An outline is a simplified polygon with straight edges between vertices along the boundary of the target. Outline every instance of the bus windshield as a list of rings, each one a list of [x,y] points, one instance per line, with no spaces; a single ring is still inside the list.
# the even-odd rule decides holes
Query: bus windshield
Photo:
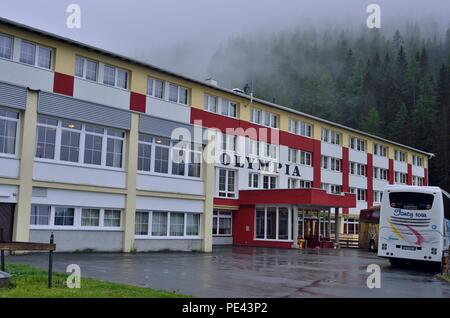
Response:
[[[434,199],[434,195],[425,193],[409,192],[394,192],[389,194],[390,206],[393,208],[405,209],[414,210],[430,210],[432,207]]]

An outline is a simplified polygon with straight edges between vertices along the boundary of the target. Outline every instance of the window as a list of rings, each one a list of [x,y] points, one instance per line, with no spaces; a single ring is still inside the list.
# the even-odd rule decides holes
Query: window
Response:
[[[248,186],[249,188],[258,189],[259,187],[259,174],[255,173],[249,173],[249,179]]]
[[[91,229],[96,230],[102,228],[106,230],[115,230],[121,226],[121,211],[108,209],[77,207],[54,207],[47,205],[32,205],[31,210],[31,214],[30,225],[35,226],[53,228],[57,228],[62,227],[67,228],[89,230]]]
[[[407,182],[407,175],[408,174],[396,171],[395,170],[394,177],[394,182],[397,183],[402,184],[406,184]]]
[[[167,236],[168,215],[168,213],[164,212],[153,212],[152,215],[152,236]]]
[[[373,191],[373,202],[380,203],[381,203],[382,199],[382,191]]]
[[[200,214],[188,213],[186,213],[186,236],[198,236],[200,232]]]
[[[80,161],[79,160],[80,138],[80,133],[82,125],[81,124],[65,121],[63,121],[62,124],[61,140],[60,161],[76,162]]]
[[[84,157],[84,164],[101,165],[102,163],[103,138],[104,133],[104,129],[94,126],[86,125],[85,130],[85,134]]]
[[[424,178],[422,177],[417,176],[413,176],[412,179],[412,185],[419,186],[423,186],[424,184]]]
[[[388,180],[388,170],[383,168],[375,167],[373,169],[373,176],[375,179],[382,180]]]
[[[395,161],[406,162],[406,160],[407,156],[405,152],[397,150],[395,150],[394,153],[394,159],[397,160]]]
[[[358,163],[352,162],[350,162],[349,165],[350,174],[360,176],[366,176],[366,166],[367,165]]]
[[[289,119],[289,132],[299,135],[307,137],[312,137],[312,125],[308,124],[304,122],[291,119]]]
[[[124,89],[128,89],[128,71],[121,69],[111,65],[104,64],[103,67],[103,84],[110,86],[113,86]]]
[[[432,208],[434,200],[434,195],[425,193],[413,192],[391,192],[389,195],[390,206],[393,208],[412,210],[429,210]]]
[[[110,210],[106,209],[108,210],[104,210],[104,227],[120,227],[121,225],[121,211],[119,210]]]
[[[291,240],[291,213],[290,209],[283,207],[267,207],[263,208],[259,207],[255,210],[255,239],[276,240]]]
[[[262,124],[262,118],[263,114],[261,110],[254,108],[253,107],[251,114],[251,122],[258,124]]]
[[[107,140],[106,165],[106,166],[111,167],[120,168],[122,167],[122,163],[123,157],[122,159],[123,146],[125,134],[123,131],[111,129],[107,129],[107,134],[108,135]]]
[[[230,117],[237,117],[237,104],[226,99],[221,98],[221,104],[220,102],[221,107],[220,114]]]
[[[218,97],[207,95],[205,95],[204,98],[204,109],[211,112],[216,113],[218,113]]]
[[[74,224],[74,214],[75,208],[57,207],[55,209],[54,225],[57,226],[73,226]]]
[[[232,212],[230,211],[218,210],[214,210],[213,215],[213,235],[218,236],[231,236],[232,232]]]
[[[225,151],[229,151],[233,152],[237,151],[237,136],[235,135],[229,135],[222,133],[221,132],[222,144],[222,150]]]
[[[175,213],[171,212],[170,215],[170,236],[184,236],[184,220],[185,214],[183,213]]]
[[[142,134],[139,135],[138,154],[138,171],[145,171],[150,172],[151,170],[152,152],[153,143],[153,139],[151,136],[147,136]]]
[[[169,86],[169,101],[173,102],[187,105],[188,103],[188,89],[184,87],[179,86],[175,84],[170,83]]]
[[[279,150],[279,146],[274,144],[270,144],[261,141],[259,147],[260,151],[260,155],[263,157],[274,159],[276,160],[278,158]]]
[[[57,120],[45,117],[39,116],[38,119],[37,131],[36,154],[37,158],[51,159],[55,159],[56,138],[56,134],[57,130],[58,122]]]
[[[42,116],[38,116],[36,151],[36,158],[50,159],[54,159],[66,162],[79,163],[117,168],[122,168],[125,131],[120,130],[89,125],[66,120],[59,120]],[[81,140],[85,141],[82,144]]]
[[[43,68],[50,69],[51,69],[52,65],[51,66],[52,60],[52,55],[53,51],[49,48],[48,48],[40,46],[38,48],[38,66]]]
[[[288,151],[288,159],[290,162],[299,164],[307,166],[311,166],[311,162],[312,154],[309,152],[302,151],[300,150],[289,148]]]
[[[260,152],[260,145],[258,141],[248,138],[246,138],[246,153],[251,156],[259,156]]]
[[[34,66],[36,61],[36,45],[32,43],[22,40],[21,43],[20,62],[25,64],[32,65]]]
[[[341,194],[342,192],[342,187],[341,185],[337,185],[333,184],[322,183],[320,187],[328,193],[333,194]]]
[[[374,145],[373,143],[373,154],[379,156],[383,157],[387,157],[387,147],[375,143]]]
[[[104,65],[103,70],[104,74],[103,75],[103,83],[110,86],[115,86],[116,72],[116,68],[113,66],[108,65]]]
[[[325,142],[333,144],[340,145],[341,135],[338,133],[332,130],[322,128],[321,136],[321,140],[324,142]]]
[[[268,126],[266,127],[278,128],[278,117],[276,114],[260,110],[260,109],[253,108],[251,114],[251,122],[261,125]]]
[[[357,195],[356,196],[356,197],[358,201],[366,201],[367,191],[368,190],[357,188],[350,188],[350,192]]]
[[[127,89],[128,87],[128,72],[124,70],[120,69],[117,69],[117,86],[120,88]]]
[[[201,178],[202,150],[202,145],[196,144],[191,144],[180,141],[171,141],[166,138],[157,137],[141,134],[139,135],[138,156],[138,171],[151,172],[193,177],[197,178]]]
[[[76,76],[81,78],[88,79],[86,80],[97,82],[98,66],[98,62],[92,60],[77,56],[76,58],[75,73]]]
[[[236,171],[232,170],[224,169],[219,169],[218,177],[218,193],[219,197],[225,197],[232,198],[236,197],[236,189],[235,191],[236,183]]]
[[[4,35],[0,35],[0,58],[11,59],[12,59],[13,43],[13,38]]]
[[[0,109],[0,153],[14,155],[16,152],[16,142],[18,127],[19,117],[19,113],[15,111],[12,111]]]
[[[192,213],[158,211],[149,212],[151,211],[137,211],[135,221],[135,235],[139,236],[158,237],[172,237],[195,236],[199,236],[200,230],[200,214]]]
[[[147,93],[150,97],[151,96],[162,99],[164,98],[164,82],[160,80],[151,78],[148,78],[147,87]]]
[[[50,217],[51,207],[46,205],[32,205],[31,210],[31,215],[30,224],[33,225],[49,225]]]
[[[35,66],[47,69],[52,69],[52,64],[53,50],[47,47],[39,45],[23,40],[21,40],[20,56],[19,61],[24,64]]]
[[[263,189],[273,189],[277,188],[277,183],[278,177],[275,176],[263,175]]]
[[[309,181],[293,178],[288,178],[288,188],[292,189],[305,188],[311,188],[311,181]]]
[[[354,218],[344,218],[344,234],[358,234],[359,232],[359,226],[358,219]]]
[[[423,158],[415,155],[413,155],[412,158],[412,164],[419,167],[423,167]]]
[[[98,209],[82,209],[81,222],[81,226],[92,227],[98,227],[100,224],[100,210]]]
[[[148,235],[149,231],[149,213],[147,212],[136,212],[135,221],[135,235]]]
[[[164,138],[159,138],[156,140],[155,149],[154,171],[158,173],[162,173],[167,174],[169,169],[169,158],[170,142],[168,139]]]
[[[328,169],[333,171],[340,172],[342,171],[342,160],[337,158],[325,156],[322,156],[322,169]]]
[[[349,137],[349,145],[351,149],[358,151],[365,152],[366,150],[366,143],[364,140],[354,137]]]

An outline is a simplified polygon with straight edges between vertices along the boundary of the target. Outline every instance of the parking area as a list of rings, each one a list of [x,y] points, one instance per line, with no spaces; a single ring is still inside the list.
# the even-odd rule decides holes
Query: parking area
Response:
[[[318,249],[302,250],[241,247],[216,247],[212,254],[168,252],[137,254],[89,253],[75,253],[71,254],[57,253],[54,258],[55,271],[64,272],[69,264],[77,264],[81,267],[82,277],[87,277],[189,294],[198,297],[450,297],[450,284],[436,279],[431,271],[421,268],[394,269],[390,267],[388,260],[378,258],[375,254],[355,249]],[[47,268],[47,254],[29,254],[18,256],[7,256],[7,262],[25,263],[39,267]],[[369,264],[378,264],[381,268],[381,289],[369,289],[365,283],[369,275],[366,271]]]

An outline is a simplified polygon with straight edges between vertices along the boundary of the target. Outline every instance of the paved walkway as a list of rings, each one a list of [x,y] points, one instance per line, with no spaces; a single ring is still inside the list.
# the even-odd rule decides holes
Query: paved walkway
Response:
[[[375,254],[355,249],[290,250],[282,249],[239,247],[219,247],[209,254],[199,253],[180,253],[170,252],[135,254],[110,254],[104,253],[62,254],[56,253],[54,267],[56,271],[64,272],[68,264],[77,264],[81,266],[82,276],[152,288],[174,291],[199,297],[450,297],[450,284],[434,278],[433,273],[422,269],[392,269],[387,260],[378,258]],[[7,256],[7,262],[27,263],[43,268],[47,267],[47,254],[30,254],[19,256]],[[368,264],[378,264],[381,268],[381,289],[368,289],[366,285],[368,275],[366,271]]]

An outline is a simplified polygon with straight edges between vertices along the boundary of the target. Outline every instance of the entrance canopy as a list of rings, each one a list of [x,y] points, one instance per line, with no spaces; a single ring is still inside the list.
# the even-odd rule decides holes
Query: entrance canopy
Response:
[[[352,208],[356,207],[356,195],[351,193],[335,194],[328,194],[324,189],[311,188],[306,189],[281,189],[259,190],[243,190],[239,191],[239,205],[259,205],[282,204],[288,204],[306,206],[316,208],[327,208],[331,207],[336,208]]]

